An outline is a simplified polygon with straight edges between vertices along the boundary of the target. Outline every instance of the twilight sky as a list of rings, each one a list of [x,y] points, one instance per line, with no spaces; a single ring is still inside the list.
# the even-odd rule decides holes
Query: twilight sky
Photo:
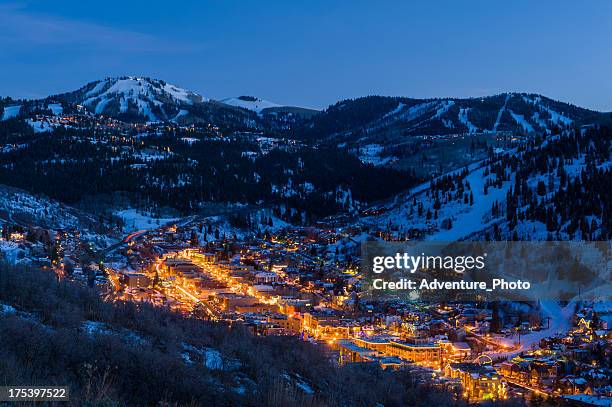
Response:
[[[206,1],[108,0],[102,1],[64,0],[0,1],[0,95],[31,98],[76,89],[88,82],[109,76],[139,75],[159,78],[215,99],[241,95],[254,95],[279,103],[322,108],[340,99],[374,94],[416,97],[480,96],[509,91],[529,91],[599,110],[612,111],[612,2],[605,0],[583,2],[562,0],[464,1],[351,1],[233,0]]]

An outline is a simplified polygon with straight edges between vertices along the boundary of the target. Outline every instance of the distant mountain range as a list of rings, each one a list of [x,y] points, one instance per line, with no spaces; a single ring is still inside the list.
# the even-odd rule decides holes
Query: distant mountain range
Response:
[[[143,122],[172,121],[180,124],[211,123],[233,129],[272,129],[281,128],[303,117],[311,117],[317,110],[281,105],[250,96],[243,96],[216,101],[158,79],[138,77],[117,77],[91,82],[75,91],[50,96],[45,99],[13,101],[8,99],[0,103],[5,108],[1,119],[5,120],[14,117],[27,117],[33,114],[47,113],[52,114],[69,113],[79,109],[84,109],[92,114],[109,116],[127,122]]]
[[[336,140],[340,143],[378,143],[383,140],[387,143],[409,135],[441,135],[492,132],[537,133],[551,133],[554,129],[609,120],[610,115],[582,108],[535,94],[509,93],[485,97],[464,99],[452,98],[418,99],[398,97],[371,96],[341,101],[320,112],[312,109],[277,104],[254,96],[239,96],[216,101],[158,79],[131,77],[118,77],[92,82],[75,91],[51,96],[40,100],[17,101],[6,99],[0,102],[3,109],[2,119],[27,116],[38,113],[60,114],[70,112],[78,108],[85,109],[92,114],[110,116],[127,122],[172,121],[180,124],[211,123],[227,128],[282,132],[291,131],[292,136],[298,138]]]
[[[512,93],[472,99],[447,98],[427,99],[373,96],[341,101],[322,111],[279,105],[250,95],[216,101],[157,79],[122,77],[89,83],[76,91],[36,100],[0,99],[0,182],[70,204],[88,202],[93,197],[123,195],[133,204],[151,203],[148,211],[169,208],[189,215],[206,203],[221,202],[271,206],[280,220],[301,225],[338,212],[362,216],[368,226],[401,239],[438,231],[448,241],[483,232],[490,236],[545,239],[572,240],[579,234],[584,239],[609,238],[609,214],[610,127],[590,125],[610,123],[610,114],[593,111],[534,94]],[[109,117],[128,123],[153,122],[158,124],[136,128],[120,125]]]
[[[603,117],[602,113],[553,100],[537,94],[515,93],[508,93],[487,97],[463,99],[456,98],[432,99],[416,99],[397,97],[372,96],[338,102],[313,118],[308,134],[316,138],[323,137],[351,138],[362,137],[369,138],[412,135],[439,135],[459,133],[475,133],[508,131],[520,133],[549,133],[556,127],[562,127],[593,122]]]

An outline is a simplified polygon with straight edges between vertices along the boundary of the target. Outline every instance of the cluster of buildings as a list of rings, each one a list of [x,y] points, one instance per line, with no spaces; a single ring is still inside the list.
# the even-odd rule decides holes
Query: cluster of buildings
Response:
[[[320,227],[284,229],[261,237],[238,237],[226,232],[215,233],[216,225],[201,225],[207,221],[194,219],[189,222],[131,234],[106,252],[104,262],[89,261],[86,256],[93,251],[73,233],[61,233],[54,237],[58,252],[53,267],[64,277],[93,286],[115,299],[148,302],[200,318],[247,326],[255,335],[293,335],[317,344],[340,364],[372,364],[384,369],[407,369],[413,371],[419,378],[471,402],[518,397],[532,399],[589,396],[591,401],[611,398],[612,312],[608,303],[598,303],[576,310],[571,330],[546,337],[527,347],[525,339],[546,328],[546,321],[532,320],[513,308],[504,309],[505,322],[496,321],[496,314],[487,303],[431,303],[411,302],[395,297],[373,298],[363,293],[364,281],[357,267],[359,229],[324,226]]]

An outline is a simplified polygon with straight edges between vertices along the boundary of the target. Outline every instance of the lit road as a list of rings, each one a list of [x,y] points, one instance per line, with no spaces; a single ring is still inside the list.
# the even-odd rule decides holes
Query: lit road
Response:
[[[122,241],[124,243],[128,243],[133,240],[134,240],[148,232],[147,230],[142,230],[134,232],[133,232],[127,235]]]
[[[507,382],[511,384],[531,391],[535,393],[546,397],[550,397],[551,395],[535,387],[520,383],[508,378],[507,376],[502,376]]]
[[[193,301],[195,303],[201,302],[200,301],[200,299],[199,299],[195,296],[183,288],[179,285],[175,285],[176,288],[180,291],[187,297]]]

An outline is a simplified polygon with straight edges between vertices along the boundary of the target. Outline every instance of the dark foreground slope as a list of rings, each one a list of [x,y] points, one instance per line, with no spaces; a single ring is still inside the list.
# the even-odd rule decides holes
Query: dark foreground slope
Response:
[[[380,369],[354,366],[339,368],[328,361],[321,349],[299,340],[282,337],[255,337],[241,327],[210,323],[188,318],[143,304],[103,302],[93,291],[57,281],[53,274],[36,270],[17,269],[2,265],[0,269],[0,385],[70,385],[71,405],[141,405],[274,406],[292,405],[311,406],[341,406],[462,405],[447,394],[434,391],[425,385],[420,385],[406,372],[385,372]]]

